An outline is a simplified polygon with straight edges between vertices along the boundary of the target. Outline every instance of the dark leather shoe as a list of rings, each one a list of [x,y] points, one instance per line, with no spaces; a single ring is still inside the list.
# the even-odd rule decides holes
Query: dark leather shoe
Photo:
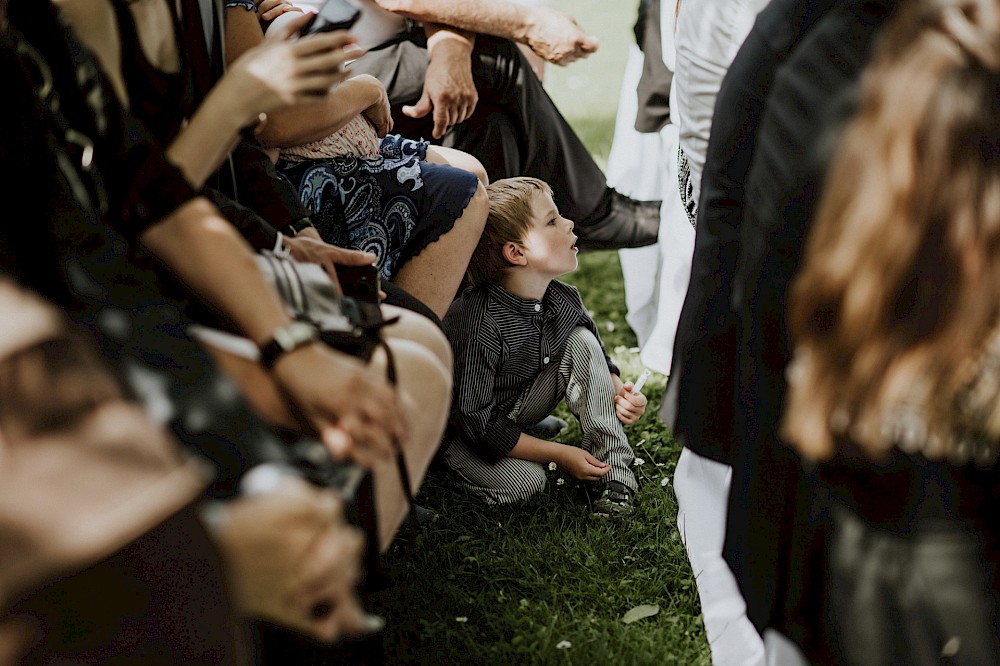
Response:
[[[567,425],[566,421],[554,416],[549,415],[534,425],[523,428],[523,432],[528,435],[542,439],[549,439],[557,436]]]
[[[656,242],[659,228],[661,201],[640,201],[629,198],[609,187],[595,214],[587,221],[583,221],[577,224],[574,231],[578,237],[577,245],[581,251],[596,250],[609,250],[647,246]]]

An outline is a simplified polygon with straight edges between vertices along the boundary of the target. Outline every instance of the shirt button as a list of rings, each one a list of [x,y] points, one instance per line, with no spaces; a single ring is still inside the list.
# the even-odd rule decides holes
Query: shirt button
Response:
[[[541,305],[537,303],[534,306],[534,310],[537,312],[541,310]]]
[[[550,357],[546,356],[543,360],[543,364],[548,364],[550,360]]]

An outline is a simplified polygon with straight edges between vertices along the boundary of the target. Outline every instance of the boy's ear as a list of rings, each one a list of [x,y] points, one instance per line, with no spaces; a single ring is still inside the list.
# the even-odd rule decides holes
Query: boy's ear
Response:
[[[527,261],[522,249],[521,246],[514,242],[508,241],[502,247],[502,253],[504,260],[513,265],[526,265]]]

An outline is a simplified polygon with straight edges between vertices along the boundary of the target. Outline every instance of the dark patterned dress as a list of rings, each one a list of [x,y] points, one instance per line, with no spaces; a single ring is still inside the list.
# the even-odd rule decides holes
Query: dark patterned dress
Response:
[[[471,172],[426,161],[427,143],[390,135],[381,140],[379,156],[368,158],[346,155],[334,158],[301,162],[279,161],[278,169],[297,189],[319,233],[328,243],[375,253],[382,276],[390,280],[405,263],[453,227],[476,191],[479,179]]]

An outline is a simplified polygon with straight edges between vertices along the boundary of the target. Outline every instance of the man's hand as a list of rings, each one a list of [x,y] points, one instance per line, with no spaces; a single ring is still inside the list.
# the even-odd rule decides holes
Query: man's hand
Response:
[[[626,425],[631,425],[637,422],[643,414],[648,402],[646,396],[641,393],[633,393],[633,382],[629,381],[622,385],[614,399],[616,414],[619,420]]]
[[[472,46],[474,37],[460,32],[434,27],[429,29],[428,48],[429,62],[425,77],[423,92],[419,101],[414,106],[404,106],[402,112],[410,118],[421,118],[432,112],[434,123],[432,135],[436,140],[442,138],[449,128],[467,120],[473,113],[478,102],[478,94],[473,81],[471,63]]]
[[[575,479],[585,481],[597,481],[611,471],[610,465],[602,462],[583,449],[569,445],[563,445],[564,449],[560,453],[559,459],[554,461]]]
[[[276,488],[268,492],[243,496],[225,503],[219,520],[209,522],[226,561],[241,609],[248,615],[273,621],[326,642],[332,642],[345,635],[356,634],[366,630],[369,617],[362,608],[355,589],[361,574],[361,556],[364,545],[364,535],[346,522],[343,503],[332,491],[319,489],[295,477],[284,477]]]
[[[406,427],[396,392],[383,375],[366,366],[356,359],[319,343],[314,343],[282,355],[273,366],[272,375],[308,424],[325,444],[333,457],[338,460],[350,459],[362,467],[371,468],[379,461],[389,459],[396,451],[396,446],[405,440]]]
[[[532,9],[529,20],[530,24],[525,37],[525,43],[536,53],[547,61],[560,65],[567,65],[575,61],[586,57],[598,49],[598,42],[595,37],[586,35],[571,16],[550,8],[538,6]]]
[[[283,242],[290,252],[291,257],[298,261],[318,264],[322,266],[340,293],[342,292],[336,272],[336,265],[353,266],[372,265],[377,259],[375,255],[371,253],[342,248],[329,244],[322,240],[315,229],[310,228],[302,231],[295,237],[285,237]]]

